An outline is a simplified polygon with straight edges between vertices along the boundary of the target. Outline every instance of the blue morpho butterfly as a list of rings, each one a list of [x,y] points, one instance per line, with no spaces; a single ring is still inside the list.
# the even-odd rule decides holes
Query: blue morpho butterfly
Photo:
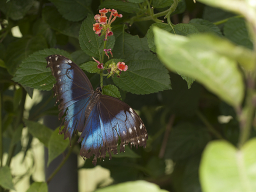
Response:
[[[62,132],[65,138],[69,137],[70,140],[75,131],[82,132],[78,142],[82,141],[80,155],[83,157],[89,158],[94,154],[93,164],[96,166],[97,158],[105,158],[107,150],[111,160],[111,150],[117,155],[117,145],[120,138],[120,152],[124,152],[125,146],[126,144],[130,143],[135,146],[141,146],[146,147],[147,132],[143,122],[141,119],[133,109],[125,103],[116,98],[101,94],[101,89],[97,88],[95,92],[89,80],[83,71],[74,63],[69,59],[60,55],[51,55],[46,58],[47,62],[47,67],[50,67],[53,75],[55,77],[57,82],[54,86],[55,94],[59,103],[59,119],[62,118],[62,126],[64,122],[64,128]]]

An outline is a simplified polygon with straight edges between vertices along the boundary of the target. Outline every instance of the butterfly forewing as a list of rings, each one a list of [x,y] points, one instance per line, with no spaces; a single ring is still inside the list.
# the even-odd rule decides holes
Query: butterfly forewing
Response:
[[[69,59],[63,56],[57,55],[51,55],[46,58],[47,62],[47,67],[50,67],[53,75],[56,79],[56,84],[54,85],[55,93],[57,97],[57,102],[60,102],[58,107],[60,111],[59,118],[63,117],[65,138],[67,137],[71,138],[74,131],[77,130],[82,131],[82,127],[78,126],[78,122],[81,121],[81,117],[85,122],[85,116],[83,115],[91,97],[94,91],[91,84],[89,80],[82,70],[75,64]]]

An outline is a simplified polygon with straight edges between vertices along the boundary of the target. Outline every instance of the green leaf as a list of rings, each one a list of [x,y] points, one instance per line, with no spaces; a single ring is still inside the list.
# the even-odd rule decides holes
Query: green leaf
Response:
[[[119,28],[115,30],[113,30],[116,38],[116,42],[113,51],[112,51],[115,58],[126,58],[130,56],[133,53],[140,51],[149,51],[146,38],[139,38],[139,36],[133,36],[125,32],[124,32],[123,28]]]
[[[174,161],[182,159],[184,159],[203,150],[206,145],[210,140],[211,138],[209,133],[207,129],[203,127],[197,126],[193,124],[187,123],[181,123],[174,127],[170,133],[168,140],[168,142],[166,148],[165,158],[169,158],[174,160]]]
[[[40,19],[39,19],[34,23],[33,28],[33,34],[37,35],[41,35],[45,37],[47,41],[47,42],[50,46],[51,47],[55,47],[56,43],[56,36],[52,29],[51,29],[50,25],[45,22],[44,20]]]
[[[82,24],[79,34],[79,42],[82,50],[88,55],[92,57],[94,57],[98,60],[100,60],[102,56],[104,49],[104,35],[103,35],[99,37],[93,30],[93,25],[95,22],[94,17],[90,14],[89,14]],[[109,37],[108,38],[107,45],[106,49],[111,49],[113,48],[115,43],[115,39],[114,35]]]
[[[22,95],[23,91],[21,87],[19,87],[19,88],[15,90],[13,102],[14,111],[16,111],[18,108],[22,98]]]
[[[71,53],[71,58],[73,58],[73,62],[80,66],[81,67],[80,65],[83,63],[87,62],[93,59],[90,57],[81,50],[77,50],[77,51]]]
[[[120,93],[117,87],[113,85],[107,85],[103,87],[102,91],[103,95],[107,95],[120,99],[121,97]]]
[[[104,0],[102,4],[101,2],[100,9],[105,8],[117,9],[119,12],[120,14],[120,10],[121,11],[129,13],[135,13],[139,11],[140,11],[140,9],[138,5],[134,3],[125,2],[121,1],[111,0],[106,0],[105,2]]]
[[[225,23],[224,28],[224,34],[228,39],[236,44],[244,46],[251,50],[253,49],[253,45],[248,33],[247,29],[246,24],[243,18],[231,18]]]
[[[200,2],[205,3],[205,4],[210,6],[217,7],[230,11],[243,15],[244,17],[249,19],[251,21],[249,22],[255,23],[256,21],[256,15],[255,2],[252,0],[227,0],[223,1],[205,0],[199,0]]]
[[[121,153],[115,154],[112,152],[111,151],[111,156],[114,158],[122,158],[126,157],[131,158],[140,158],[140,156],[133,151],[129,146],[125,145],[125,151]],[[120,145],[117,146],[117,151],[120,151]],[[109,155],[107,152],[106,157],[109,157]]]
[[[206,20],[200,19],[194,19],[190,20],[189,24],[190,24],[196,27],[198,31],[202,33],[202,32],[204,33],[206,32],[211,33],[209,32],[214,33],[217,35],[222,36],[222,34],[219,28],[220,27],[218,27],[214,24],[213,23]]]
[[[18,82],[24,86],[25,86],[41,90],[51,90],[56,81],[54,77],[51,72],[50,68],[46,68],[47,64],[45,58],[50,55],[57,54],[70,58],[70,54],[65,51],[57,49],[47,49],[36,52],[31,55],[23,61],[18,69],[15,74],[14,81]]]
[[[235,16],[236,15],[232,13],[219,8],[217,8],[209,6],[205,6],[204,9],[203,15],[203,19],[207,20],[211,22],[218,22],[226,19],[230,19],[230,18]],[[221,26],[220,24],[219,27]]]
[[[169,7],[173,4],[173,0],[153,0],[152,3],[152,7],[157,8],[162,8]]]
[[[195,155],[189,158],[187,163],[186,164],[185,170],[184,172],[183,181],[181,185],[183,189],[184,192],[201,192],[201,186],[199,180],[199,174],[198,172],[201,158],[201,154],[199,155]]]
[[[5,68],[6,68],[5,63],[1,58],[0,60],[0,67]]]
[[[15,190],[14,185],[12,181],[12,177],[10,168],[7,166],[3,166],[5,167],[1,167],[0,170],[0,186],[1,186],[6,189],[13,190]]]
[[[22,132],[23,128],[23,126],[21,123],[16,130],[14,132],[12,136],[11,145],[12,146],[13,146],[18,143],[21,139]]]
[[[60,15],[55,7],[51,7],[47,6],[43,8],[42,15],[43,20],[50,25],[52,29],[56,30],[61,33],[68,36],[78,38],[79,34],[80,26],[81,28],[81,23],[76,22],[72,22],[65,19]]]
[[[191,24],[178,24],[174,26],[171,26],[167,24],[161,23],[154,23],[150,28],[148,31],[146,36],[147,36],[148,45],[151,51],[156,52],[155,42],[154,41],[154,37],[153,28],[156,27],[157,27],[164,30],[169,32],[173,34],[176,34],[185,36],[196,33],[199,33],[198,29],[193,25]]]
[[[16,20],[22,19],[29,10],[34,4],[34,0],[21,0],[23,1],[17,0],[12,0],[9,2],[4,1],[6,0],[1,0],[0,3],[0,9],[4,14],[5,12],[6,17],[10,17],[11,19]]]
[[[188,89],[192,88],[191,87],[191,86],[195,80],[194,78],[191,78],[187,76],[181,75],[180,75],[182,78],[183,79],[187,82]]]
[[[146,0],[128,0],[128,2],[135,3],[142,3]]]
[[[26,192],[48,192],[48,188],[47,183],[43,182],[36,182],[32,183],[32,184]]]
[[[6,63],[6,67],[8,71],[11,75],[15,75],[14,74],[21,62],[34,52],[42,49],[47,48],[47,44],[45,38],[42,36],[35,36],[31,37],[25,37],[15,41],[9,44],[7,50],[6,54],[7,56]]]
[[[89,61],[85,63],[80,65],[81,69],[82,69],[90,73],[100,73],[100,69],[96,66],[99,65],[94,61]]]
[[[24,121],[27,127],[28,127],[28,131],[34,136],[32,137],[35,137],[47,147],[48,147],[49,139],[51,138],[48,136],[52,135],[53,131],[47,127],[37,122],[35,122],[24,119]]]
[[[64,140],[64,139],[63,135],[60,135],[59,132],[59,128],[57,128],[51,135],[48,144],[48,161],[47,166],[49,166],[49,165],[52,161],[53,160],[59,155],[64,152],[67,147],[68,147],[69,143],[70,143],[68,139]]]
[[[162,104],[166,106],[167,106],[169,112],[174,114],[184,116],[188,116],[192,117],[196,112],[201,104],[198,103],[202,102],[200,100],[203,86],[197,83],[194,83],[194,84],[189,90],[186,83],[178,74],[170,73],[170,77],[172,81],[172,90],[163,91],[161,94],[162,96]]]
[[[95,192],[121,192],[119,191],[126,192],[136,191],[145,192],[167,192],[166,190],[160,189],[161,188],[157,185],[146,181],[134,181],[130,182],[127,182],[115,185],[110,186],[105,188],[96,190]]]
[[[246,143],[240,150],[235,148],[234,146],[229,143],[225,141],[214,141],[208,144],[203,154],[202,158],[199,172],[201,185],[204,192],[214,192],[219,191],[232,192],[236,191],[251,192],[256,189],[256,177],[255,179],[256,171],[256,155],[255,151],[256,145],[256,139],[254,138]]]
[[[131,55],[125,61],[126,65],[128,65],[128,70],[121,73],[120,77],[113,77],[114,83],[123,90],[136,94],[147,94],[161,91],[165,90],[170,89],[170,78],[168,72],[155,55],[149,52],[138,52]]]
[[[92,13],[91,6],[91,1],[93,0],[75,0],[77,1],[69,0],[50,0],[58,9],[58,10],[63,17],[68,20],[73,21],[79,21],[83,19],[87,16],[88,13]]]
[[[248,63],[254,60],[254,55],[248,50],[234,46],[229,42],[211,35],[195,35],[188,38],[170,34],[160,29],[154,28],[158,56],[168,68],[177,72],[196,79],[209,89],[220,97],[225,101],[233,106],[239,105],[243,99],[244,87],[241,73],[240,72],[237,67],[235,58],[242,61],[244,58],[244,65],[246,60],[245,54],[251,61],[247,62],[248,67],[252,67]],[[240,54],[242,50],[243,54]]]

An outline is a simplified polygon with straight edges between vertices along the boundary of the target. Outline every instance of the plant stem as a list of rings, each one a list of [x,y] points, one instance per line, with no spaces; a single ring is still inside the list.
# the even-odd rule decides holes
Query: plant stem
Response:
[[[23,87],[22,90],[22,96],[18,112],[17,117],[14,123],[14,130],[12,131],[15,131],[18,127],[21,121],[22,121],[24,109],[26,97],[26,92]],[[8,152],[8,157],[6,165],[9,166],[10,166],[12,158],[16,145],[16,144],[12,145],[11,145]]]
[[[240,118],[240,122],[242,122],[240,125],[240,134],[238,147],[241,148],[248,139],[250,135],[251,125],[252,127],[252,122],[254,114],[254,105],[252,104],[253,102],[254,84],[254,80],[252,77],[248,77],[247,90],[246,105],[244,108],[243,113],[241,113]],[[244,115],[246,114],[245,120],[244,122]]]
[[[68,152],[64,159],[62,161],[59,165],[54,171],[48,178],[46,182],[49,183],[52,179],[58,172],[68,159],[71,154],[73,150],[73,149],[75,146],[77,142],[77,137],[74,137],[73,140],[71,147],[70,147]]]
[[[0,166],[1,168],[3,165],[2,159],[3,160],[2,158],[3,154],[3,145],[2,130],[2,113],[1,115],[2,109],[2,97],[1,96],[2,96],[0,92]]]
[[[242,18],[242,17],[240,14],[239,16],[229,17],[231,18],[224,19],[220,21],[215,22],[214,25],[219,25],[224,23],[228,21],[229,19],[234,18]]]
[[[171,16],[169,15],[174,12],[177,7],[178,3],[178,0],[174,0],[174,2],[169,9],[159,13],[144,17],[139,17],[138,19],[138,16],[136,16],[130,19],[130,22],[128,21],[130,23],[132,23],[136,21],[138,22],[139,21],[154,20],[156,22],[163,22],[157,19],[156,18],[164,16],[167,18],[167,16]]]
[[[104,46],[102,54],[102,57],[100,59],[100,63],[102,63],[103,65],[104,59],[104,52],[105,54],[104,49],[106,49],[106,45],[107,41],[105,39],[104,41]],[[100,86],[102,90],[103,87],[103,69],[101,69],[100,72]]]
[[[214,128],[203,115],[200,111],[197,111],[196,114],[200,119],[206,126],[210,132],[218,138],[220,139],[224,139],[221,134],[214,129]]]
[[[175,115],[172,115],[169,120],[168,124],[167,124],[165,132],[164,137],[161,148],[159,154],[159,158],[163,158],[166,148],[168,140],[169,135],[172,128],[175,117]]]

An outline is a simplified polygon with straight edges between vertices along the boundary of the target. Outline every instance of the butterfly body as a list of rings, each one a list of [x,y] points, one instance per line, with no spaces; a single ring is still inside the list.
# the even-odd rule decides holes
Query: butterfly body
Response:
[[[91,157],[94,153],[94,158],[93,163],[96,164],[98,157],[105,157],[107,151],[111,159],[111,150],[116,154],[117,152],[117,145],[120,139],[120,152],[124,152],[124,148],[126,144],[130,143],[135,146],[141,146],[146,147],[147,133],[146,129],[142,121],[135,111],[130,106],[116,98],[102,94],[100,88],[98,88],[94,91],[89,80],[83,71],[74,63],[66,57],[59,55],[51,55],[46,58],[47,62],[47,67],[50,67],[53,75],[56,79],[56,83],[54,86],[55,94],[59,103],[59,118],[62,118],[62,125],[64,124],[63,134],[70,139],[75,131],[82,132],[79,141],[81,141],[81,148],[80,155],[87,158]]]

